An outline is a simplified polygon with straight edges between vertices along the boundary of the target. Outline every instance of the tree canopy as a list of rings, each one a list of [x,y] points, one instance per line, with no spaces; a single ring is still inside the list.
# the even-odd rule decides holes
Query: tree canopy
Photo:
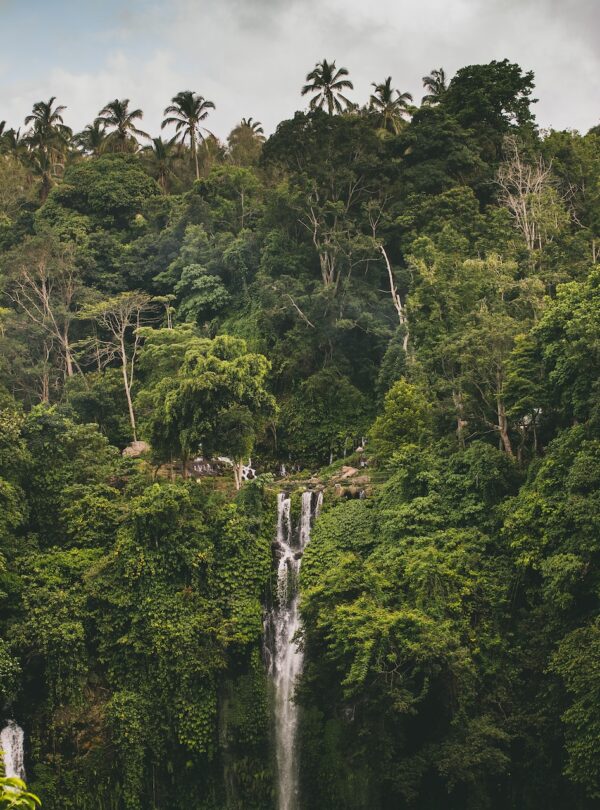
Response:
[[[302,810],[594,810],[600,797],[600,541],[600,131],[543,131],[536,124],[533,73],[507,60],[428,72],[421,101],[406,92],[411,76],[376,76],[362,99],[346,68],[324,58],[309,71],[297,99],[299,110],[270,133],[249,109],[223,140],[208,128],[216,103],[192,88],[165,98],[160,133],[149,133],[134,99],[114,98],[77,134],[59,94],[36,102],[23,122],[0,122],[0,695],[4,716],[24,728],[27,785],[0,778],[0,806],[76,810],[273,810],[277,800],[266,614],[283,599],[277,587],[279,565],[299,592],[297,637],[305,665],[293,688],[299,718],[293,747]],[[275,529],[277,494],[289,496],[290,535],[306,530],[305,491],[322,492],[309,545],[284,549]]]

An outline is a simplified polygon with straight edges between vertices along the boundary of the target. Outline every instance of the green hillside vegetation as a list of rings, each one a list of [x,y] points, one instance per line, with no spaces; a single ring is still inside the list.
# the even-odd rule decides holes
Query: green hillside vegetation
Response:
[[[370,480],[366,498],[341,497],[332,484],[304,558],[301,580],[305,670],[298,688],[302,810],[593,810],[600,800],[600,128],[587,132],[540,130],[534,117],[534,75],[505,60],[427,75],[420,104],[386,76],[374,81],[371,99],[357,99],[348,70],[323,59],[299,88],[309,106],[266,137],[259,120],[244,117],[223,143],[209,131],[213,102],[188,89],[167,100],[160,137],[148,134],[135,100],[115,99],[81,133],[73,133],[59,97],[37,102],[25,122],[0,122],[0,698],[5,719],[15,717],[26,731],[27,785],[48,810],[271,810],[275,807],[268,686],[262,655],[263,609],[274,587],[272,545],[280,465],[301,481],[319,472],[325,486],[363,441]],[[195,479],[190,462],[224,456],[220,475]],[[250,457],[259,476],[244,484],[241,470]],[[136,440],[142,455],[121,452]]]

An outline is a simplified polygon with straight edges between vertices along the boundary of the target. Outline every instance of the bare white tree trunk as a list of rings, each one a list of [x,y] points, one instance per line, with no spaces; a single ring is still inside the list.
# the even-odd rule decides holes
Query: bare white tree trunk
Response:
[[[195,169],[196,179],[199,180],[200,178],[199,166],[197,150],[197,144],[195,132],[193,129],[190,134],[191,145],[191,149],[194,157]]]
[[[467,422],[464,418],[464,405],[462,393],[453,389],[452,396],[456,411],[456,415],[457,427],[456,432],[459,445],[463,450],[465,446],[464,430],[467,425]]]
[[[120,361],[124,388],[132,430],[133,440],[137,441],[136,420],[133,404],[132,395],[136,360],[141,338],[139,332],[142,321],[142,313],[150,311],[152,298],[146,294],[139,292],[127,292],[82,310],[82,316],[93,320],[109,335],[108,339],[95,339],[93,343],[94,355],[99,365],[104,366],[116,359]],[[130,334],[129,349],[127,338]]]
[[[234,479],[236,488],[238,491],[241,489],[242,481],[242,475],[243,461],[239,460],[235,460],[233,464]]]
[[[504,402],[502,395],[502,381],[499,372],[497,375],[497,389],[496,393],[497,411],[497,424],[503,448],[508,455],[512,457],[513,455],[513,451],[508,429],[508,422]]]
[[[408,350],[409,336],[409,330],[407,316],[405,307],[402,302],[401,297],[397,290],[394,279],[390,262],[384,247],[381,243],[379,249],[383,256],[387,267],[390,289],[390,294],[399,319],[399,323],[404,329],[403,348],[406,354]]]
[[[514,137],[510,136],[505,139],[504,145],[505,161],[500,165],[495,179],[500,189],[500,199],[512,215],[516,226],[522,234],[529,252],[540,251],[550,242],[561,227],[561,219],[568,217],[562,204],[564,199],[552,192],[554,188],[551,165],[546,165],[540,154],[534,162],[527,161],[520,150],[518,140]]]
[[[128,371],[128,362],[124,338],[124,334],[121,343],[120,352],[121,356],[122,372],[124,386],[128,407],[130,421],[132,429],[133,441],[137,441],[136,426],[136,422],[131,393],[131,388],[130,379]]]
[[[75,301],[80,284],[68,256],[56,255],[48,248],[41,248],[28,263],[24,262],[20,267],[8,294],[13,303],[20,309],[29,321],[39,327],[56,346],[64,363],[65,376],[72,377],[76,366],[70,344],[70,327],[72,319],[76,318]]]

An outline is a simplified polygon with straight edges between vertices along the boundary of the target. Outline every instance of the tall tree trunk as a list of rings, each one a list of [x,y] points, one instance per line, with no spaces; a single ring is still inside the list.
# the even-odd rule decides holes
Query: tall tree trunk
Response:
[[[137,441],[135,413],[134,412],[129,381],[126,350],[123,338],[121,344],[122,374],[123,375],[124,387],[126,395],[131,426],[132,427],[133,441]]]
[[[49,370],[50,366],[51,344],[44,340],[43,346],[45,355],[41,377],[41,402],[48,405],[50,401],[50,374]]]
[[[49,381],[49,373],[46,367],[42,373],[42,383],[41,398],[41,402],[45,404],[49,404],[49,392],[50,388]]]
[[[200,178],[199,168],[196,139],[195,135],[192,131],[191,138],[191,145],[192,151],[194,158],[196,178],[198,181]]]
[[[388,256],[383,245],[380,243],[379,248],[384,258],[388,274],[392,302],[397,312],[399,320],[399,324],[404,328],[403,345],[403,350],[407,355],[410,335],[406,310],[402,302],[401,297],[397,290]]]
[[[240,490],[242,482],[242,473],[243,461],[236,460],[233,465],[234,477],[235,482],[236,490]]]
[[[513,457],[513,451],[508,430],[508,421],[506,415],[505,407],[501,393],[501,382],[499,374],[497,380],[497,424],[503,448],[508,455]]]
[[[456,433],[460,449],[465,449],[464,429],[467,424],[466,420],[464,418],[464,406],[462,394],[460,391],[453,390],[452,396],[456,411],[456,416],[457,426]]]
[[[66,329],[63,338],[63,342],[65,358],[66,369],[67,377],[71,377],[74,375],[73,360],[67,332],[66,333]]]

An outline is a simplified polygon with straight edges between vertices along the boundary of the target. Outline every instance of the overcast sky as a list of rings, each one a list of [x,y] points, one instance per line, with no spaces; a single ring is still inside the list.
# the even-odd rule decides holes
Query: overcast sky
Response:
[[[177,91],[191,88],[215,102],[217,108],[206,125],[223,138],[242,116],[260,119],[269,133],[280,121],[306,105],[299,92],[305,76],[317,60],[328,58],[349,69],[355,88],[350,98],[362,104],[368,97],[371,82],[392,75],[394,86],[411,92],[418,101],[422,94],[421,76],[442,65],[449,76],[462,66],[507,58],[536,73],[536,114],[540,126],[586,130],[600,121],[600,50],[597,43],[600,26],[600,0],[162,0],[0,0],[0,119],[18,127],[34,101],[54,95],[68,107],[64,121],[77,130],[83,128],[109,99],[127,97],[144,111],[143,128],[158,135],[162,110]]]

